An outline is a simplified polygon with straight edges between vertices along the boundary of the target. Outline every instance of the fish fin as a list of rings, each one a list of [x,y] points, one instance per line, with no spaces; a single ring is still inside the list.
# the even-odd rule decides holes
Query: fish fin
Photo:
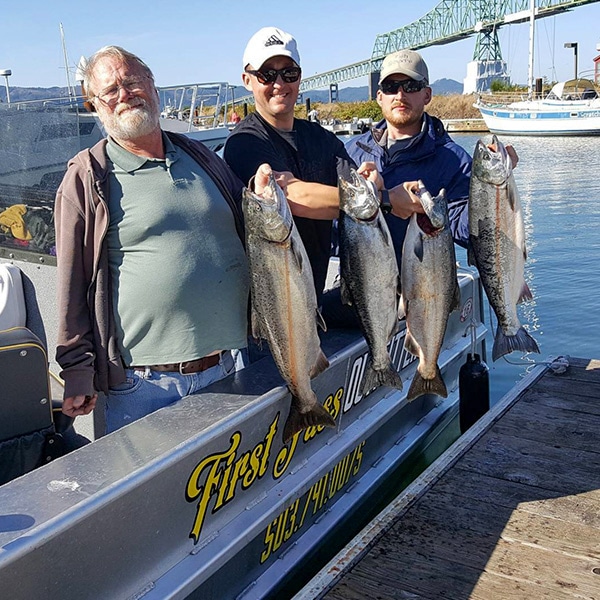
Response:
[[[384,242],[387,247],[392,247],[393,243],[389,229],[386,225],[384,228],[384,220],[381,216],[378,221],[377,226],[382,236]]]
[[[401,300],[398,304],[398,308],[397,313],[398,319],[401,320],[406,318],[406,313],[404,309],[403,303]]]
[[[395,335],[400,329],[400,323],[399,318],[395,320],[388,337],[388,343],[394,334]]]
[[[303,270],[304,266],[303,256],[301,251],[298,247],[296,240],[293,236],[291,239],[291,252],[301,272]]]
[[[436,365],[436,376],[432,379],[424,379],[418,371],[416,371],[407,394],[407,401],[411,401],[422,395],[429,394],[435,394],[441,397],[446,398],[448,394],[446,386],[441,375],[440,368]]]
[[[526,282],[523,282],[523,284],[518,301],[516,303],[520,303],[534,299],[531,291]]]
[[[494,362],[501,357],[514,351],[531,352],[541,353],[537,343],[522,326],[514,336],[508,336],[503,333],[500,327],[498,327],[496,333],[493,346],[492,357]]]
[[[340,281],[340,292],[341,300],[344,305],[352,306],[352,300],[350,292],[343,276]]]
[[[453,289],[453,294],[450,306],[450,312],[460,309],[461,299],[460,288],[457,280],[455,280],[454,291]]]
[[[403,297],[400,291],[398,290],[399,293],[398,298],[397,311],[397,315],[399,320],[405,318],[406,314]]]
[[[471,239],[468,243],[467,248],[467,264],[470,266],[477,266],[476,257],[475,258],[475,253]]]
[[[373,367],[371,357],[368,362],[362,382],[360,390],[360,394],[365,396],[373,390],[381,386],[387,386],[401,390],[403,387],[402,381],[400,376],[390,361],[385,369],[379,370],[375,370]]]
[[[326,323],[318,307],[315,311],[316,315],[316,320],[317,326],[321,328],[322,331],[326,332],[327,328]]]
[[[283,430],[283,442],[286,443],[297,433],[309,427],[317,426],[336,427],[336,422],[323,406],[317,403],[308,411],[303,413],[297,408],[299,401],[298,397],[292,396],[292,401],[289,414]]]
[[[251,311],[251,331],[252,335],[255,339],[259,340],[263,337],[262,332],[261,323],[257,312],[253,308]]]
[[[516,185],[513,178],[509,178],[507,188],[507,196],[510,208],[513,212],[517,204],[518,198],[518,191]],[[509,158],[509,163],[511,166],[512,164]],[[509,171],[512,171],[512,165]]]
[[[420,352],[420,347],[414,339],[409,331],[407,329],[404,346],[406,350],[414,356],[419,356]]]
[[[419,262],[422,262],[424,253],[423,248],[423,236],[420,232],[417,238],[417,240],[413,249],[415,256],[418,258]]]
[[[330,364],[327,358],[324,353],[320,350],[316,360],[309,374],[311,379],[315,377],[324,371],[328,368]]]

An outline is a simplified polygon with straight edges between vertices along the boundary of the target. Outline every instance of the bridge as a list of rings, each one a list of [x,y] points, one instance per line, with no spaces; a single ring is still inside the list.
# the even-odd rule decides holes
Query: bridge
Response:
[[[448,44],[477,34],[473,60],[483,63],[498,63],[502,61],[501,49],[497,35],[499,27],[529,21],[531,0],[443,0],[417,21],[390,32],[378,35],[370,58],[320,74],[304,78],[300,86],[301,93],[313,90],[330,88],[344,82],[365,76],[370,76],[370,90],[376,89],[381,63],[386,55],[402,49],[418,50],[430,46]],[[535,16],[536,20],[558,14],[599,0],[536,0]],[[252,96],[236,99],[236,103],[243,102],[253,102]]]

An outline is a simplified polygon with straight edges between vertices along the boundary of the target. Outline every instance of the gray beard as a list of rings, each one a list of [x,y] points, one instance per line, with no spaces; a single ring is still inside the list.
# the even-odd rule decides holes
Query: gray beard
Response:
[[[159,127],[159,116],[158,107],[145,102],[143,105],[139,105],[120,114],[113,113],[106,118],[103,124],[108,135],[116,140],[132,140],[143,137],[152,133]]]

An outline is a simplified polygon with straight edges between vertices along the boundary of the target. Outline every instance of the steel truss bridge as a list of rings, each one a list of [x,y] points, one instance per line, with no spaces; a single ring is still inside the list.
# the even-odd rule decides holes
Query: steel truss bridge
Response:
[[[474,35],[478,35],[473,58],[474,61],[492,61],[503,60],[497,35],[498,29],[503,26],[528,21],[530,17],[530,0],[443,0],[417,21],[390,32],[377,35],[371,57],[365,60],[316,75],[304,78],[300,86],[300,92],[328,88],[333,85],[379,72],[384,57],[388,54],[403,49],[418,50],[429,46],[448,44]],[[537,19],[555,15],[599,0],[536,0],[535,14]],[[252,96],[237,99],[236,102],[253,102]]]

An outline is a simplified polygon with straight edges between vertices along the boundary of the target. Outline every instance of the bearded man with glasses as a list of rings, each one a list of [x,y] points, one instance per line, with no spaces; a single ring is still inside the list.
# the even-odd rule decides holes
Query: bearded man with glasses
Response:
[[[244,366],[241,349],[246,347],[249,274],[245,252],[241,202],[243,185],[223,160],[199,142],[182,135],[161,130],[159,97],[151,70],[139,57],[117,46],[108,46],[93,54],[84,69],[84,87],[109,137],[72,158],[57,194],[55,212],[57,251],[59,328],[57,358],[65,384],[63,412],[72,417],[91,413],[100,392],[106,393],[106,433],[196,392]],[[266,185],[267,178],[261,172],[256,176],[257,186]]]

